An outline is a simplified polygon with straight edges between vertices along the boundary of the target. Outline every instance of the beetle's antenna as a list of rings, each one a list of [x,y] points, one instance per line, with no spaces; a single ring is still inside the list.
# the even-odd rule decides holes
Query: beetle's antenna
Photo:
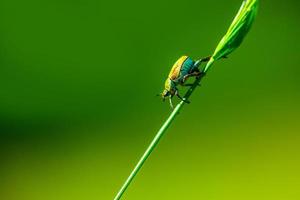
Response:
[[[174,108],[174,106],[173,105],[171,95],[169,98],[170,105],[173,110]]]

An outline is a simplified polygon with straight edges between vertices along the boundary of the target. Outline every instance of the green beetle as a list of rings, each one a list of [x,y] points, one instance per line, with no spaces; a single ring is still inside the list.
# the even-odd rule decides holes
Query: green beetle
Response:
[[[210,57],[211,56],[207,57],[201,59],[197,61],[192,60],[190,57],[186,56],[181,56],[176,62],[173,66],[170,72],[166,81],[165,82],[165,88],[161,95],[164,101],[168,96],[169,98],[171,107],[173,108],[173,105],[171,100],[174,95],[176,96],[183,101],[187,103],[189,103],[188,101],[183,99],[179,94],[177,87],[177,85],[187,86],[191,86],[191,84],[185,84],[186,80],[190,77],[194,77],[199,78],[199,77],[204,75],[204,73],[199,70],[199,67],[202,62],[206,62],[209,61]]]

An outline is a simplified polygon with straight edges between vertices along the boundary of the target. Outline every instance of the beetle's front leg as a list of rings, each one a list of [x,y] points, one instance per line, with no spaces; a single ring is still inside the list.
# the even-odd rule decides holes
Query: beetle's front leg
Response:
[[[178,92],[177,90],[175,94],[181,101],[182,101],[188,104],[190,103],[190,101],[181,97]]]

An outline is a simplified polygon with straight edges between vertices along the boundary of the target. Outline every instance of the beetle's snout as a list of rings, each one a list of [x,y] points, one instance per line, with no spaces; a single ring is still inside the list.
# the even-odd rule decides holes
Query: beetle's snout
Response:
[[[156,96],[160,96],[162,99],[162,101],[166,101],[165,100],[169,95],[170,97],[170,93],[167,89],[163,89],[165,90],[161,93],[156,95]]]
[[[161,94],[163,101],[165,101],[165,100],[170,94],[170,92],[169,91],[165,89]]]

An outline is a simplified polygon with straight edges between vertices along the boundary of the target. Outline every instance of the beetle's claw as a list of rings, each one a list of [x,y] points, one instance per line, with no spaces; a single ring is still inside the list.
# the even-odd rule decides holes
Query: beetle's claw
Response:
[[[185,99],[183,99],[184,102],[188,104],[192,103],[188,100],[186,99]]]

